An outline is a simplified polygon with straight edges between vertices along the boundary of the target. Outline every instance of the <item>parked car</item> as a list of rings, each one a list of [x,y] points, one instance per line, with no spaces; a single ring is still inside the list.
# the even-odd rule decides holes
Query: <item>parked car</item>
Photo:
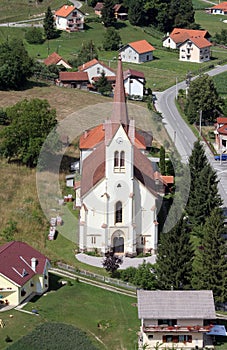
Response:
[[[217,161],[221,161],[219,160],[226,161],[227,161],[227,154],[222,154],[220,155],[213,156],[215,157],[213,158]]]

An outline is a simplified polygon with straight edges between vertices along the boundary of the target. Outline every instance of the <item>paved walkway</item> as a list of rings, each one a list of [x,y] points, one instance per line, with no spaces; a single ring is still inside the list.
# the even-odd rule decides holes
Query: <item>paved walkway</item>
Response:
[[[123,262],[120,266],[120,269],[125,269],[129,267],[137,267],[143,263],[145,259],[145,261],[150,263],[153,264],[156,262],[156,255],[152,255],[152,256],[141,258],[133,258],[123,257]],[[76,257],[80,262],[97,267],[103,267],[102,265],[103,257],[96,257],[81,253],[80,253],[76,255]]]

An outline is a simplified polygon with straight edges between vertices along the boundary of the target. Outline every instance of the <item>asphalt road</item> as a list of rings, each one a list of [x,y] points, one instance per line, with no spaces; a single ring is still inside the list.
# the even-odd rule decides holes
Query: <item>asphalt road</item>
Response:
[[[197,139],[188,126],[182,118],[176,107],[175,103],[175,99],[179,89],[186,89],[186,85],[185,81],[175,85],[168,89],[163,92],[159,92],[155,93],[156,97],[155,105],[157,110],[162,114],[163,118],[163,123],[170,137],[174,143],[184,163],[187,163],[189,157],[190,157],[193,146],[194,143]],[[219,185],[219,191],[221,196],[223,200],[223,206],[227,208],[227,162],[222,161],[222,163],[215,161],[212,155],[206,147],[206,152],[208,159],[210,163],[217,172],[218,178],[220,180]],[[227,65],[222,66],[218,66],[207,73],[208,75],[213,76],[221,73],[227,71]],[[196,77],[192,78],[195,79]]]

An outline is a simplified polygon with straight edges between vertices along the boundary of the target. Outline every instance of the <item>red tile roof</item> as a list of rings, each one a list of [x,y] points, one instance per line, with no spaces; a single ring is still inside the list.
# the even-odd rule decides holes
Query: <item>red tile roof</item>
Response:
[[[167,176],[161,175],[161,177],[166,184],[173,184],[174,182],[174,176],[169,176],[165,175]]]
[[[139,40],[141,41],[132,42],[128,44],[130,46],[136,51],[140,54],[148,52],[155,50],[155,48],[145,40]]]
[[[227,135],[227,124],[225,124],[219,128],[218,129],[218,133]]]
[[[212,45],[207,39],[200,37],[201,38],[192,37],[188,39],[185,41],[189,40],[195,44],[198,48],[203,48],[212,46]]]
[[[127,69],[129,70],[124,71],[123,76],[124,74],[124,78],[125,80],[128,76],[133,77],[144,79],[145,79],[144,73],[136,70],[131,69]]]
[[[89,130],[85,131],[81,137],[80,136],[79,147],[81,149],[91,149],[95,147],[97,145],[104,140],[105,136],[105,132],[103,124],[101,124]],[[146,149],[145,138],[136,131],[135,132],[135,144],[137,148],[142,149]]]
[[[227,11],[227,2],[224,2],[220,3],[210,8],[213,9],[218,9],[222,10]]]
[[[210,36],[207,30],[197,30],[178,28],[174,28],[172,32],[170,33],[170,37],[177,45],[177,43],[181,43],[188,39],[189,38],[196,38],[194,37],[201,38],[206,38],[210,37]]]
[[[62,57],[55,52],[52,53],[52,54],[47,57],[44,61],[44,64],[49,65],[55,64],[56,65],[59,61],[63,60]]]
[[[84,71],[93,66],[97,64],[99,64],[106,68],[114,73],[115,73],[115,71],[106,65],[102,62],[96,59],[94,59],[92,60],[87,62],[82,65],[81,64],[78,68],[79,71]]]
[[[60,81],[66,81],[68,82],[73,81],[71,82],[80,81],[85,81],[89,82],[89,80],[87,72],[61,72],[60,71],[59,76]]]
[[[95,11],[101,11],[103,8],[103,3],[101,2],[97,2],[96,6],[94,8]]]
[[[61,8],[55,11],[55,16],[64,17],[68,17],[72,11],[73,12],[76,8],[76,7],[72,5],[63,5]]]
[[[0,274],[10,280],[18,286],[22,286],[36,274],[43,274],[45,266],[48,260],[47,257],[42,254],[24,242],[14,241],[5,244],[0,247]],[[32,270],[31,265],[31,259],[36,257],[36,272]]]
[[[227,124],[227,117],[218,117],[217,119],[217,123],[220,124]]]
[[[114,83],[116,80],[116,76],[105,76],[109,82]],[[97,82],[100,78],[100,76],[94,76],[96,77],[92,77],[92,81]]]

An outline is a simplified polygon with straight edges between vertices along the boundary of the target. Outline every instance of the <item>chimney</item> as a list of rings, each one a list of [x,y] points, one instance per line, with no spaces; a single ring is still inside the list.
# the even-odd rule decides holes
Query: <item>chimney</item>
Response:
[[[34,272],[36,272],[36,258],[34,257],[32,258],[31,259],[31,267]]]
[[[88,135],[87,129],[86,131],[85,129],[84,133],[83,137],[84,135],[84,139],[86,139]]]
[[[68,7],[68,5],[65,5],[65,9],[69,8]]]

